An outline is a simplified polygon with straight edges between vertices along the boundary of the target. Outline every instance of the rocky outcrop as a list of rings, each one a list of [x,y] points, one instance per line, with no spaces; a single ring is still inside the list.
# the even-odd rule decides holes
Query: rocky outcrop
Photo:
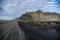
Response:
[[[20,17],[22,20],[27,20],[40,21],[60,21],[60,17],[59,19],[60,14],[59,14],[55,12],[44,12],[40,10],[39,10],[35,12],[27,12]]]

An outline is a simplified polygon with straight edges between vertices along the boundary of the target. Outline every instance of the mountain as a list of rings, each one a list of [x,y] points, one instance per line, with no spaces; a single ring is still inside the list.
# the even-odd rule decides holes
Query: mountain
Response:
[[[18,20],[18,23],[21,29],[24,31],[26,40],[56,40],[60,39],[60,35],[59,37],[60,31],[60,21],[59,23],[60,17],[59,19],[60,15],[60,14],[59,14],[55,12],[44,12],[40,10],[33,12],[27,12],[21,16]],[[45,21],[50,21],[48,22],[43,22]],[[55,21],[56,22],[51,22],[51,21]]]
[[[31,21],[33,20],[34,21],[60,21],[60,17],[59,19],[60,15],[60,14],[59,14],[55,12],[44,12],[40,10],[38,10],[34,12],[27,12],[20,17],[21,20],[28,21],[26,20]]]

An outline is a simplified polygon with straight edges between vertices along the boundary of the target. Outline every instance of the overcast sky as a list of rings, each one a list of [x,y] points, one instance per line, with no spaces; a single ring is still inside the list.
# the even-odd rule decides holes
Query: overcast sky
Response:
[[[0,18],[6,17],[7,16],[11,16],[11,20],[13,18],[16,18],[20,16],[27,11],[33,11],[40,10],[52,12],[56,12],[60,13],[60,0],[0,0],[0,5],[1,3],[0,8]],[[8,19],[7,17],[6,19]],[[1,10],[2,10],[2,11],[1,12]]]
[[[60,8],[59,8],[60,7],[59,5],[60,5],[60,0],[9,0],[7,1],[8,2],[7,4],[6,7],[3,8],[7,8],[5,10],[7,10],[7,12],[12,13],[12,11],[14,11],[16,8],[18,12],[20,13],[20,12],[25,12],[25,11],[34,11],[39,9],[39,10],[44,10],[45,11],[59,12],[60,11]],[[18,10],[20,10],[18,11]],[[19,12],[19,11],[21,11]],[[12,1],[12,2],[11,2]],[[15,6],[15,7],[14,6]]]

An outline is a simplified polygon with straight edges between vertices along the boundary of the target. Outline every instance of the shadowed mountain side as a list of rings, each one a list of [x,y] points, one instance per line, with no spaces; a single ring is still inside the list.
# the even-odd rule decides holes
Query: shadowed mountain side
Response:
[[[57,31],[57,28],[59,28],[60,25],[57,25],[54,27],[50,25],[31,25],[31,24],[26,24],[24,22],[21,22],[19,23],[20,26],[24,31],[25,32],[26,40],[58,40],[60,36],[59,36],[60,34],[59,34],[59,31]],[[56,28],[56,27],[58,27]]]

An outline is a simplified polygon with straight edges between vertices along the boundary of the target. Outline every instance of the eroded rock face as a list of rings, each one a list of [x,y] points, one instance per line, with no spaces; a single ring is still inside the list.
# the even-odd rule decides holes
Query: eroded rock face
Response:
[[[60,17],[59,19],[60,14],[59,14],[55,12],[44,12],[37,10],[39,11],[33,12],[27,12],[22,16],[21,17],[23,21],[24,19],[27,20],[40,21],[60,21]],[[29,20],[29,18],[30,18],[30,19]]]
[[[34,21],[59,21],[59,19],[58,15],[47,15],[43,13],[38,13],[40,14],[36,13],[35,13],[31,14],[31,15]]]

